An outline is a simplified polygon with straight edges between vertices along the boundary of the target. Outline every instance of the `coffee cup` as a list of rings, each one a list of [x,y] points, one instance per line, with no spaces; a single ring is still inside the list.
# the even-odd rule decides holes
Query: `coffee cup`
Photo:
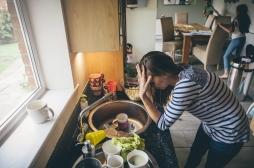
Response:
[[[130,168],[146,168],[147,166],[148,160],[148,156],[144,151],[138,150],[134,150],[128,154],[127,157],[127,161]]]
[[[111,168],[124,168],[124,161],[122,157],[118,155],[110,155],[109,157],[108,155],[107,161],[107,165],[104,167]]]
[[[115,155],[119,155],[121,151],[121,147],[117,145],[114,145],[112,141],[113,140],[109,140],[105,142],[104,142],[102,146],[102,149],[104,153],[106,159],[109,157],[107,156]]]
[[[124,162],[122,157],[118,155],[111,155],[113,156],[109,156],[107,160],[107,164],[106,165],[102,165],[100,161],[98,159],[90,157],[86,158],[85,158],[79,162],[73,167],[76,168],[124,168]]]
[[[115,120],[113,120],[112,124],[113,122],[113,124],[118,130],[123,131],[128,131],[129,129],[128,115],[124,113],[121,113],[117,115]]]
[[[43,123],[49,120],[53,119],[54,115],[54,111],[50,108],[48,107],[46,103],[40,100],[33,100],[35,101],[31,101],[26,107],[26,110],[29,117],[36,123]]]
[[[89,83],[90,87],[93,92],[94,95],[97,96],[101,95],[102,91],[103,83],[105,82],[104,77],[105,76],[101,73],[93,73],[95,74],[90,74],[89,77]]]

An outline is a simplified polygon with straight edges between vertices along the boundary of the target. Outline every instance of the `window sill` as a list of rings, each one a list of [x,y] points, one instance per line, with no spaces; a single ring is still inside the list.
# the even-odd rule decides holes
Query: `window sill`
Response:
[[[27,115],[23,121],[10,136],[2,145],[0,151],[0,163],[1,167],[29,167],[35,163],[40,152],[45,144],[51,136],[49,135],[59,122],[64,123],[68,121],[70,115],[65,116],[59,115],[66,111],[66,105],[70,100],[76,92],[77,88],[74,90],[50,90],[45,93],[41,99],[47,102],[48,106],[52,108],[55,112],[55,116],[53,120],[47,122],[42,124],[37,124],[33,122]],[[58,140],[58,136],[52,138],[55,138]],[[49,155],[51,154],[49,151]]]

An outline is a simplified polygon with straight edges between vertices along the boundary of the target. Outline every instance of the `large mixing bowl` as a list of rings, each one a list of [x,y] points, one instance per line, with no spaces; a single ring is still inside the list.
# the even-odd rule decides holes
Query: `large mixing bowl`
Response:
[[[137,103],[130,101],[120,100],[118,101],[113,101],[104,103],[100,105],[91,111],[88,120],[89,125],[93,131],[96,131],[100,129],[105,129],[105,127],[111,125],[113,121],[119,113],[124,113],[128,115],[128,120],[130,124],[131,124],[133,128],[133,132],[134,132],[138,134],[142,133],[147,129],[151,122],[151,120],[143,106]]]

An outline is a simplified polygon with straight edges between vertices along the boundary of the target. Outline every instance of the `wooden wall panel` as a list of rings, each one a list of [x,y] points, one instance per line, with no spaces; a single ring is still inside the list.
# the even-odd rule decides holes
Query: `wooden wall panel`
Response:
[[[100,72],[104,73],[106,81],[113,80],[117,81],[119,85],[120,84],[123,84],[124,80],[123,59],[122,52],[118,51],[114,52],[106,52],[86,53],[82,53],[72,54],[71,59],[72,69],[74,80],[75,85],[78,84],[80,85],[79,89],[79,93],[81,93],[88,79],[89,74],[94,73],[100,73]]]
[[[101,72],[104,73],[106,81],[107,80],[115,80],[119,82],[123,79],[123,60],[121,55],[120,52],[101,52],[97,53],[86,53],[85,55],[86,69],[87,75],[91,74],[92,73],[97,73]]]
[[[63,7],[69,42],[72,52],[83,52],[106,51],[119,51],[119,30],[118,7],[118,0],[73,0],[75,1],[67,0],[63,0]]]

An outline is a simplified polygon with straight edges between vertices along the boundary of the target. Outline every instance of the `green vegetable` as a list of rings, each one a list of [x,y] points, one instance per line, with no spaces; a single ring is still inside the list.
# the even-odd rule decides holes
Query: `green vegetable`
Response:
[[[134,150],[134,149],[143,150],[145,149],[145,146],[144,139],[140,138],[137,134],[132,134],[134,135],[130,137],[126,137],[112,138],[112,140],[113,144],[118,145],[122,147],[121,154],[121,155],[125,161],[127,158],[128,153]]]

